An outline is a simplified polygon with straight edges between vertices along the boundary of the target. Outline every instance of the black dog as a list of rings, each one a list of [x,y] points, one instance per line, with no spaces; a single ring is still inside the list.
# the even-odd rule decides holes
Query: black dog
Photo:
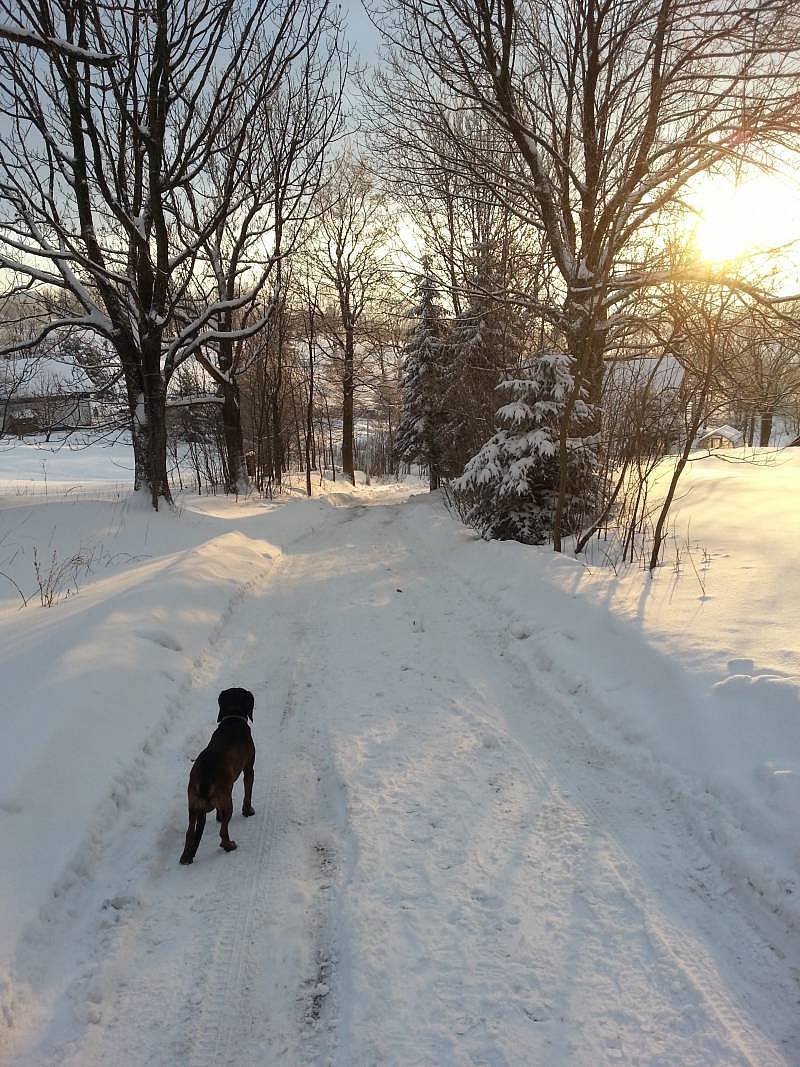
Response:
[[[240,774],[244,771],[244,798],[242,812],[245,817],[255,815],[251,802],[254,777],[255,747],[248,722],[253,720],[254,698],[252,693],[242,688],[231,688],[219,693],[218,725],[208,745],[195,760],[189,777],[188,792],[189,822],[181,864],[192,863],[203,834],[207,813],[215,809],[220,826],[220,846],[228,853],[237,847],[228,834],[228,825],[233,812],[232,788]]]

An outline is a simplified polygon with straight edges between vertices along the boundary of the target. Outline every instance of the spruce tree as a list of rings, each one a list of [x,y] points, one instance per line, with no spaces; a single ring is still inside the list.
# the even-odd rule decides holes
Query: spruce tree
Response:
[[[579,436],[581,426],[589,420],[589,410],[582,395],[574,399],[573,356],[545,349],[537,353],[523,371],[502,381],[497,390],[509,400],[496,414],[499,429],[467,463],[463,475],[453,483],[453,492],[463,517],[487,539],[515,540],[530,544],[544,544],[552,536],[560,474],[560,435],[562,420],[568,417],[566,527],[574,525],[585,505],[595,463],[591,439]]]
[[[443,436],[445,424],[444,403],[445,384],[449,354],[445,342],[446,331],[443,312],[438,302],[438,291],[427,269],[419,278],[415,287],[416,302],[411,312],[412,326],[404,350],[403,374],[401,386],[401,416],[396,438],[396,452],[399,457],[428,467],[431,491],[438,488],[445,450]]]

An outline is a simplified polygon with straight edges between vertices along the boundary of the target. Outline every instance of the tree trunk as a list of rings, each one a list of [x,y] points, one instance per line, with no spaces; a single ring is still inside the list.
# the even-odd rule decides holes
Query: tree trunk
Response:
[[[165,389],[161,381],[155,394],[151,393],[148,413],[150,460],[149,464],[151,497],[154,509],[158,510],[159,502],[163,499],[168,505],[173,503],[167,468],[167,437],[165,395]]]
[[[572,412],[565,411],[560,421],[559,432],[559,478],[557,498],[553,526],[553,539],[554,551],[562,553],[562,533],[568,478],[567,435],[567,421]]]
[[[652,550],[649,562],[649,571],[652,576],[658,564],[666,523],[679,480],[688,460],[694,440],[700,428],[709,394],[715,363],[713,348],[707,357],[707,362],[695,410],[687,427],[686,439],[674,471],[655,526]]]
[[[760,415],[759,447],[769,447],[771,435],[772,434],[773,416],[773,412],[762,412]]]
[[[282,483],[284,452],[281,413],[281,402],[277,389],[272,394],[270,399],[271,407],[271,433],[272,473],[275,482],[279,488]]]
[[[157,511],[161,500],[171,505],[172,499],[167,470],[166,387],[160,369],[160,342],[151,341],[152,350],[133,360],[124,353],[120,353],[125,375],[134,457],[134,490],[148,493],[153,507]],[[140,370],[141,365],[151,368],[142,374]]]
[[[142,398],[132,416],[131,426],[135,465],[134,480],[134,489],[148,493],[155,511],[162,500],[171,505],[172,499],[167,470],[166,441],[166,416],[162,387],[161,396]]]
[[[277,335],[276,336],[274,385],[271,398],[272,438],[272,452],[273,474],[275,482],[280,490],[282,480],[284,457],[284,445],[282,420],[283,396],[283,371],[284,315],[283,296],[276,310]],[[279,260],[277,288],[282,285]]]
[[[306,490],[308,498],[312,496],[311,474],[314,444],[313,414],[314,410],[314,348],[313,325],[313,311],[311,317],[309,349],[309,376],[306,412],[305,455],[306,477]]]
[[[230,335],[220,338],[217,360],[217,365],[222,380],[217,379],[222,397],[222,445],[226,454],[222,457],[225,481],[225,492],[232,494],[246,493],[249,487],[249,480],[244,455],[242,420],[240,391],[235,376],[236,363],[234,345]],[[230,332],[234,326],[230,312],[226,312],[223,322],[225,330]]]
[[[597,322],[597,312],[592,306],[593,296],[577,298],[573,296],[568,298],[565,306],[567,351],[574,359],[573,367],[574,385],[568,398],[559,424],[559,477],[553,528],[553,543],[555,552],[562,552],[568,475],[567,443],[576,403],[584,394],[590,406],[590,416],[582,426],[582,433],[588,436],[601,430],[602,406],[603,362],[606,340],[605,322]]]
[[[594,295],[573,294],[567,298],[564,308],[565,320],[565,336],[567,352],[575,358],[573,373],[577,384],[585,390],[586,401],[591,407],[590,417],[585,426],[587,434],[599,432],[601,425],[602,391],[607,325],[604,316],[597,310],[598,298]]]
[[[305,451],[306,493],[309,498],[312,494],[311,474],[312,466],[313,432],[313,375],[309,390],[306,417]]]
[[[336,479],[335,460],[332,432],[332,421],[330,415],[327,399],[323,394],[328,432],[328,436],[330,457],[332,477],[331,480],[335,483]]]
[[[249,481],[244,456],[241,407],[238,387],[234,381],[222,387],[222,415],[224,443],[226,454],[226,467],[227,475],[225,491],[233,494],[246,493],[249,486]]]
[[[355,485],[354,459],[354,332],[351,325],[346,325],[345,330],[345,343],[342,386],[342,466],[344,475]]]

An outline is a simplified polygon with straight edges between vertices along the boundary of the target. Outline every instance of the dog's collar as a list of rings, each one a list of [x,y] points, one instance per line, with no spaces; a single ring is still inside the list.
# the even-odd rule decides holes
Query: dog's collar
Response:
[[[248,720],[246,716],[234,715],[230,715],[224,717],[217,722],[217,727],[226,721],[233,720],[237,720],[249,726]]]

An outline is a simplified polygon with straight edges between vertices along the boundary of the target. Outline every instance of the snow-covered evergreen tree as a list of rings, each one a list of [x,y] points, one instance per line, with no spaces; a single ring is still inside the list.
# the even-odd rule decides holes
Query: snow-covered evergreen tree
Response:
[[[453,483],[453,491],[465,520],[478,529],[483,537],[542,544],[552,536],[560,476],[560,439],[562,419],[568,419],[567,464],[566,528],[573,524],[577,513],[583,510],[595,460],[590,438],[575,436],[590,414],[582,394],[575,398],[574,358],[563,352],[545,350],[538,352],[522,372],[501,382],[497,389],[508,401],[495,416],[500,427],[466,465],[463,475]]]
[[[443,312],[438,302],[438,292],[429,272],[425,270],[418,280],[415,290],[416,302],[411,314],[413,323],[404,350],[403,373],[401,388],[401,416],[396,439],[396,451],[399,457],[428,466],[431,490],[438,488],[444,453],[444,397],[448,363],[450,356],[445,340],[446,329]]]

